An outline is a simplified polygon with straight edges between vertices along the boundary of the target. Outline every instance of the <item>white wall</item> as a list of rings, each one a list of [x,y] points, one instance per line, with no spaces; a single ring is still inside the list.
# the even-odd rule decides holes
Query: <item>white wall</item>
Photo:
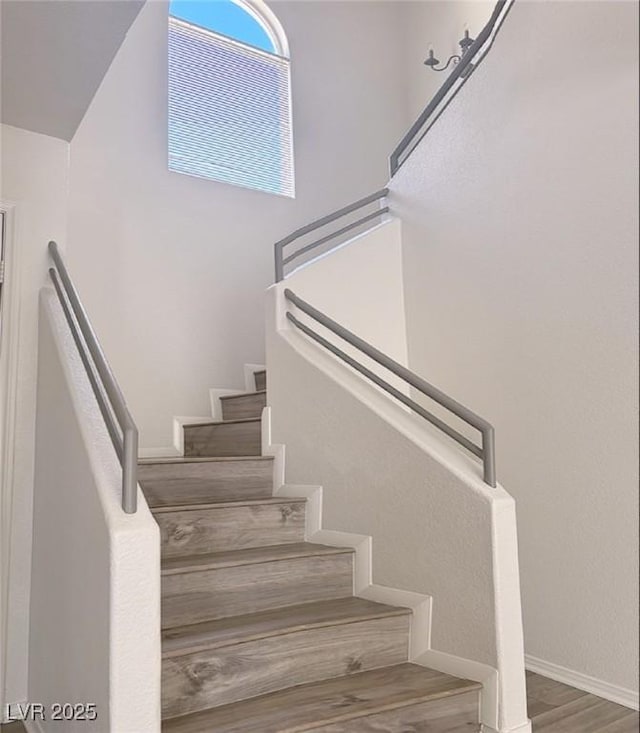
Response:
[[[405,17],[406,39],[404,48],[405,60],[404,82],[407,86],[407,97],[408,113],[411,123],[419,116],[452,69],[452,64],[446,71],[435,72],[424,65],[424,60],[428,57],[429,49],[433,48],[434,54],[441,62],[438,66],[443,66],[450,56],[460,53],[459,42],[467,29],[472,38],[476,38],[488,20],[495,5],[492,0],[414,0],[406,3]]]
[[[39,335],[36,446],[28,701],[45,705],[48,715],[40,725],[43,732],[52,730],[133,733],[160,733],[160,532],[139,489],[137,513],[126,515],[121,508],[122,471],[56,294],[50,288],[42,292]],[[53,703],[95,703],[97,719],[56,722],[51,717]]]
[[[416,421],[405,409],[314,343],[286,320],[283,290],[289,288],[383,350],[402,361],[404,342],[403,274],[401,268],[400,222],[392,220],[299,271],[268,291],[267,338],[268,399],[271,410],[273,442],[286,445],[286,483],[323,485],[323,528],[369,535],[373,538],[373,583],[433,596],[431,650],[423,662],[436,668],[447,659],[446,670],[467,677],[481,666],[480,679],[488,685],[483,706],[483,722],[493,730],[507,731],[527,727],[514,501],[501,487],[493,489],[482,481],[480,464],[443,439],[423,421]],[[288,308],[317,331],[323,330],[293,306]],[[488,669],[500,671],[497,688]],[[340,339],[330,334],[329,340],[342,348]]]
[[[13,204],[14,231],[7,254],[7,277],[3,308],[4,323],[2,364],[10,383],[7,393],[8,404],[3,405],[5,421],[15,414],[10,423],[4,422],[4,436],[13,439],[8,453],[3,453],[2,522],[2,561],[9,563],[9,604],[6,616],[7,632],[5,702],[25,701],[27,693],[27,675],[32,508],[37,349],[37,293],[45,281],[47,264],[46,245],[51,238],[64,243],[66,236],[68,144],[60,140],[3,125],[1,129],[1,176],[0,201]],[[7,363],[9,342],[14,349],[12,365]]]
[[[403,76],[401,16],[392,2],[277,2],[272,5],[284,27],[291,46],[297,199],[293,200],[169,172],[167,168],[167,3],[148,2],[134,23],[71,144],[70,265],[141,430],[141,449],[171,445],[171,416],[208,414],[208,387],[242,387],[243,362],[264,362],[263,291],[273,280],[273,243],[297,226],[374,190],[387,180],[387,155],[406,127],[404,91],[398,80]]]
[[[401,222],[397,219],[389,219],[328,253],[292,271],[286,278],[285,285],[301,298],[402,364],[407,364],[407,347],[404,300]],[[350,354],[352,349],[344,342],[338,345]],[[324,334],[324,328],[313,324]]]
[[[499,476],[518,504],[526,652],[531,656],[618,687],[621,695],[638,688],[637,322],[638,230],[637,132],[638,4],[621,2],[515,3],[490,54],[391,183],[393,208],[403,219],[409,358],[414,369],[496,424]]]

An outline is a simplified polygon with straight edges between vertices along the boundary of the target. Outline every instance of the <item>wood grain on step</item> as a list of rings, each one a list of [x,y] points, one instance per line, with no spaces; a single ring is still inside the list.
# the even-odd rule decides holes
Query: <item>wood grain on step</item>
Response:
[[[410,617],[411,611],[407,608],[391,606],[356,597],[348,597],[292,606],[253,614],[233,617],[170,629],[163,632],[162,653],[164,658],[275,636],[327,626],[394,616]]]
[[[230,420],[248,418],[260,418],[263,410],[266,405],[266,392],[262,391],[257,391],[252,393],[237,395],[232,395],[221,397],[222,416],[224,420]]]
[[[227,501],[238,499],[255,499],[271,497],[273,490],[273,457],[249,457],[251,458],[181,459],[171,459],[151,461],[141,461],[138,468],[138,480],[151,507]]]
[[[402,707],[465,694],[469,692],[476,694],[481,685],[411,664],[401,664],[381,669],[296,687],[272,694],[169,720],[163,723],[163,733],[201,733],[206,730],[221,733],[298,733],[346,722],[356,726],[358,718],[396,710]],[[345,727],[346,732],[358,729]]]
[[[636,727],[629,730],[638,730],[638,718],[630,709],[591,695],[585,694],[574,701],[535,716],[535,733],[558,733],[562,731],[580,731],[580,733],[608,733],[617,726],[622,726],[623,732],[626,725],[633,722]]]
[[[183,426],[184,436],[184,455],[190,457],[220,457],[259,456],[261,452],[261,420],[252,418],[206,424],[188,425]]]
[[[456,696],[398,708],[368,716],[309,729],[315,733],[478,733],[482,730],[479,721],[479,692],[467,692]]]
[[[404,615],[327,626],[268,637],[180,656],[165,658],[162,665],[163,717],[172,717],[249,698],[294,686],[405,662],[408,650],[409,617]]]
[[[214,505],[178,507],[170,511],[166,508],[160,512],[153,512],[160,527],[163,557],[217,552],[280,544],[298,543],[304,541],[305,531],[305,499],[266,499],[243,504],[233,503]]]
[[[277,561],[310,557],[345,554],[353,554],[353,550],[349,548],[332,546],[313,543],[301,542],[297,543],[286,544],[194,555],[163,559],[161,566],[161,572],[163,576],[246,565],[254,565],[271,563]]]
[[[183,573],[176,558],[163,561],[162,594],[162,627],[168,628],[232,616],[258,612],[290,605],[348,596],[352,594],[353,552],[348,550],[335,553],[292,555],[283,554],[270,560],[239,564],[233,560],[210,562],[198,556],[191,558]],[[253,553],[253,549],[237,553]]]

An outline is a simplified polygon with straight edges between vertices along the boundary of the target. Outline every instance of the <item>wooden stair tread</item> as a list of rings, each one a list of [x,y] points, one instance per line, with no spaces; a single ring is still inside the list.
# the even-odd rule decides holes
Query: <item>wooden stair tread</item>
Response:
[[[267,455],[259,455],[257,456],[242,456],[220,457],[195,456],[189,457],[180,456],[176,457],[150,458],[141,458],[137,461],[139,465],[167,464],[174,464],[178,465],[184,463],[226,462],[243,461],[254,461],[258,460],[269,461],[273,461],[275,457]]]
[[[256,390],[251,392],[246,392],[230,395],[219,396],[221,401],[228,400],[251,397],[259,395],[265,395],[267,390]]]
[[[278,609],[167,629],[163,632],[162,657],[170,657],[186,654],[205,649],[211,649],[326,626],[333,626],[392,616],[410,615],[412,611],[407,608],[390,606],[354,597],[290,606]]]
[[[229,500],[222,500],[217,502],[167,505],[149,507],[153,514],[173,512],[198,511],[203,511],[209,509],[217,509],[248,506],[293,504],[306,503],[307,499],[304,497],[299,498],[293,497],[265,497],[265,498]]]
[[[166,499],[160,498],[147,498],[149,506],[152,511],[174,511],[176,506],[176,498],[172,496]],[[215,479],[200,478],[202,479],[189,479],[189,487],[191,491],[200,491],[204,493],[210,488],[215,485]],[[194,507],[221,506],[213,499],[207,497],[206,501],[200,505],[193,501],[189,505]],[[146,481],[143,491],[152,490],[155,484],[162,482],[158,480],[151,479]],[[244,500],[239,499],[240,504],[247,503],[249,499]],[[224,500],[220,503],[224,504],[228,500]]]
[[[261,423],[261,417],[247,417],[245,418],[235,418],[223,420],[213,420],[205,422],[201,422],[190,424],[184,424],[183,429],[196,429],[211,426],[236,424],[241,423]]]
[[[441,699],[481,689],[480,683],[460,679],[413,664],[405,663],[389,667],[291,688],[278,692],[163,721],[162,733],[255,733],[301,733],[326,726],[412,705]]]
[[[162,559],[161,575],[168,575],[239,566],[259,564],[282,560],[286,560],[309,557],[353,553],[353,548],[335,547],[312,543],[303,542],[212,553]]]

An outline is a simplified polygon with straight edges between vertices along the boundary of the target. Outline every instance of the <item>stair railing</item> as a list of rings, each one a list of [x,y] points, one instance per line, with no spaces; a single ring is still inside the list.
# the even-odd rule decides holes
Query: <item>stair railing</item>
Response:
[[[332,319],[297,296],[289,289],[284,289],[284,295],[286,300],[308,316],[385,368],[404,382],[433,400],[465,422],[481,432],[481,446],[476,444],[356,360],[301,321],[291,312],[287,310],[286,317],[291,323],[308,336],[386,392],[432,424],[483,461],[483,479],[489,486],[496,487],[495,444],[495,434],[493,426],[484,419],[434,386],[412,372],[342,326]]]
[[[514,1],[515,0],[498,0],[488,22],[468,48],[421,114],[391,154],[389,161],[390,174],[392,178],[422,139],[428,130],[427,124],[435,121],[444,108],[439,107],[446,100],[445,106],[449,103],[468,79],[484,56],[479,56],[481,50],[486,46],[486,52],[491,47],[492,43]]]
[[[48,247],[53,266],[49,269],[49,273],[96,399],[115,450],[122,468],[122,507],[125,513],[131,514],[136,512],[137,500],[138,429],[128,409],[123,395],[78,295],[56,243],[51,240]]]
[[[389,190],[385,188],[361,199],[334,212],[298,229],[275,244],[275,278],[278,283],[285,278],[284,269],[286,265],[302,255],[376,218],[388,213],[389,208],[384,206],[344,226],[338,230],[322,237],[302,247],[285,258],[284,253],[284,248],[303,236],[364,207],[386,197]]]

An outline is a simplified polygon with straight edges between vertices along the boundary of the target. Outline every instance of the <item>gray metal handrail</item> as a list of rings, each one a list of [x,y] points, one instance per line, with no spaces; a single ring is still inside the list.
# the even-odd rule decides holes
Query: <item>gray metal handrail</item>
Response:
[[[457,82],[461,82],[456,93],[467,80],[478,65],[479,61],[474,64],[473,61],[486,42],[490,40],[489,49],[495,35],[510,8],[513,0],[498,0],[489,20],[448,76],[429,103],[391,154],[389,163],[392,178],[424,135],[418,136],[428,121]],[[406,151],[412,143],[415,143],[410,150]],[[451,101],[452,95],[447,102]]]
[[[54,266],[48,270],[79,353],[122,468],[122,507],[125,513],[136,513],[137,504],[138,429],[127,407],[123,394],[109,365],[55,242],[51,241],[47,246]]]
[[[283,239],[275,243],[274,247],[275,253],[275,273],[276,283],[284,280],[284,265],[289,263],[298,257],[353,229],[370,221],[379,216],[383,215],[389,211],[389,207],[383,207],[343,227],[339,230],[314,241],[297,250],[286,258],[284,256],[284,248],[299,238],[340,218],[387,196],[389,190],[385,188],[359,200],[298,229]]]
[[[290,312],[286,313],[288,320],[307,335],[339,358],[452,438],[483,461],[483,476],[485,483],[493,487],[497,486],[495,459],[495,431],[491,424],[472,411],[342,326],[332,319],[297,296],[289,289],[285,289],[284,294],[286,299],[310,317],[401,379],[448,410],[468,424],[480,431],[483,443],[478,446],[456,430],[445,423],[437,417],[316,332]]]

